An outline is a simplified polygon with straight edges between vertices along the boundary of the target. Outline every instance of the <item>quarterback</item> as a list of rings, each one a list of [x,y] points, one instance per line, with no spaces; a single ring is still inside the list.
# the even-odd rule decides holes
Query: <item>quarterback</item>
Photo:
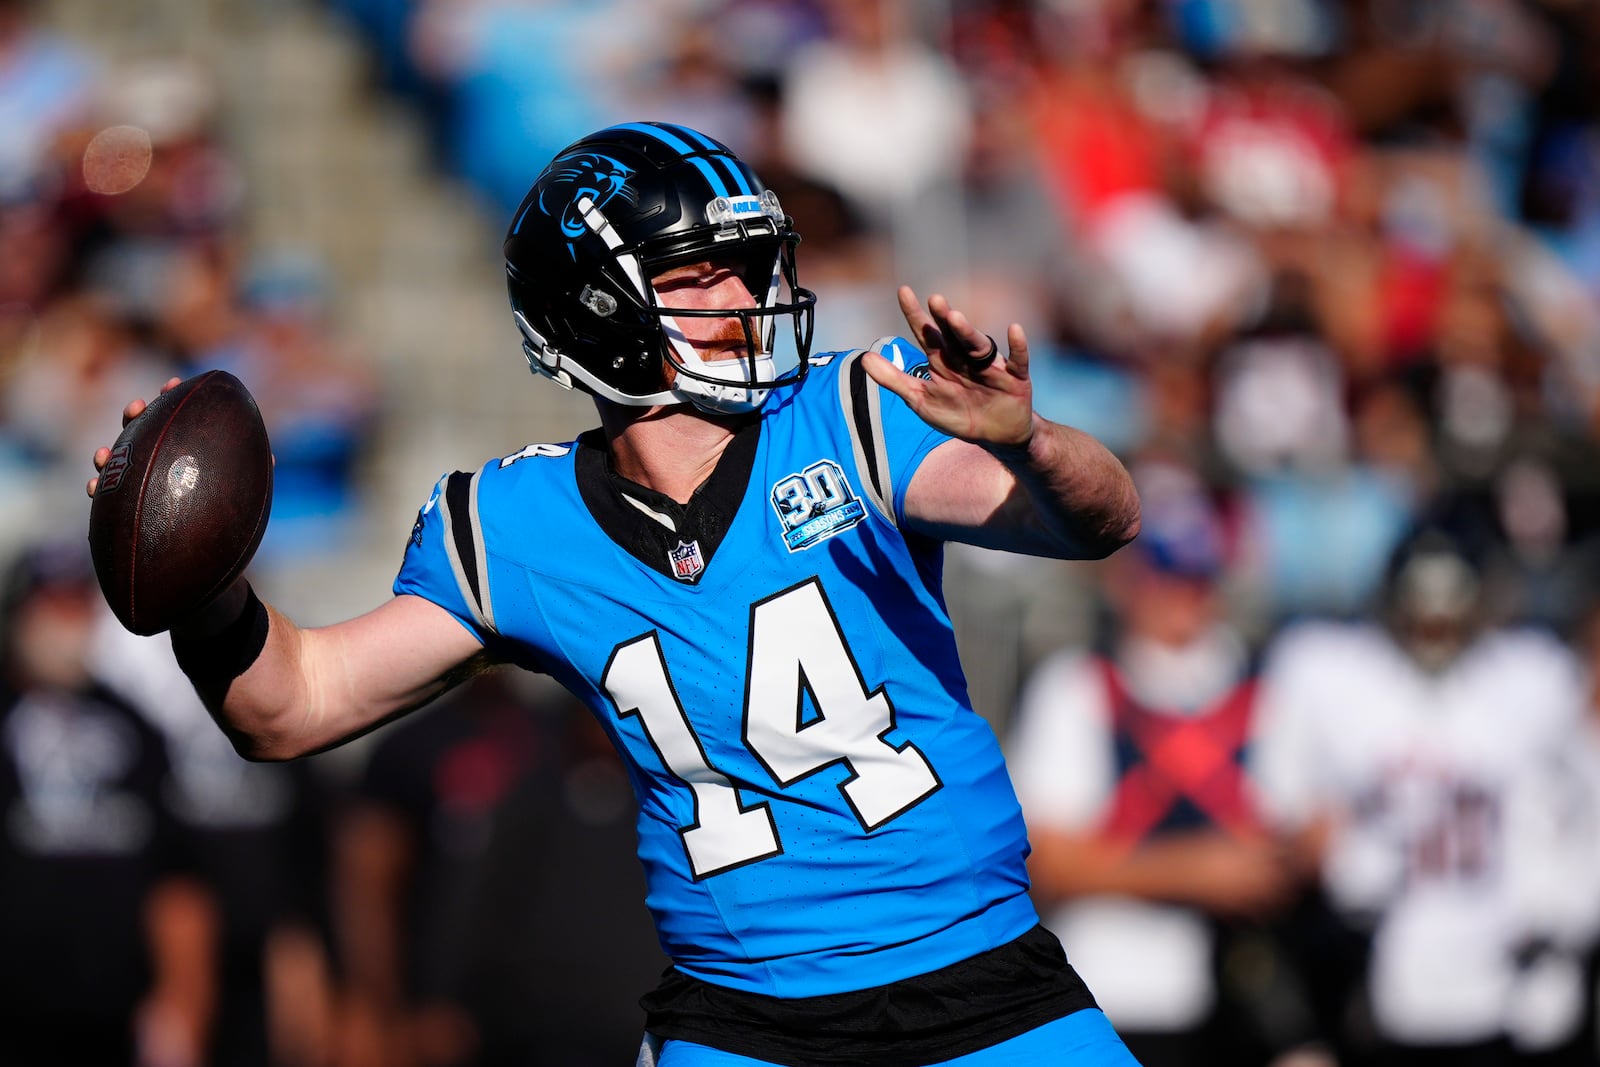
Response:
[[[243,581],[172,634],[178,658],[242,754],[279,760],[326,748],[426,702],[474,671],[505,664],[552,675],[588,704],[626,760],[639,803],[638,838],[652,916],[673,966],[645,1001],[648,1034],[640,1060],[678,1067],[712,1064],[1133,1064],[1028,899],[1026,830],[994,735],[970,706],[939,582],[944,541],[1047,556],[1098,559],[1138,531],[1138,500],[1124,467],[1092,438],[1033,413],[1025,332],[1012,324],[1001,346],[940,297],[898,292],[910,335],[849,352],[809,353],[814,296],[797,281],[793,222],[748,166],[718,142],[683,126],[636,122],[598,131],[563,150],[537,178],[511,223],[504,247],[512,312],[532,371],[595,397],[600,427],[571,441],[535,443],[440,479],[418,516],[390,601],[337,626],[303,629],[261,602]],[[778,370],[779,323],[798,365]]]

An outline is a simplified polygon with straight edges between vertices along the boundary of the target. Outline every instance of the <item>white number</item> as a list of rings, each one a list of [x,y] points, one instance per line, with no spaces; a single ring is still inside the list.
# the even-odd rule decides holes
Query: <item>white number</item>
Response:
[[[695,821],[680,830],[696,879],[781,853],[776,828],[766,803],[744,810],[730,779],[710,766],[699,740],[694,734],[667,672],[657,635],[652,632],[616,648],[601,680],[623,718],[638,714],[648,739],[669,771],[691,789],[695,804]]]
[[[502,458],[499,462],[499,466],[502,470],[521,460],[534,457],[558,458],[566,455],[571,451],[570,446],[545,443],[535,443],[526,446],[517,452]]]
[[[780,784],[786,787],[833,763],[846,762],[852,775],[839,787],[865,829],[872,831],[935,791],[940,784],[923,754],[909,743],[894,748],[884,737],[895,725],[892,706],[881,688],[869,694],[819,583],[813,579],[752,607],[750,664],[746,694],[745,731],[747,744]],[[809,691],[817,714],[810,722],[802,722],[803,692]]]
[[[932,794],[941,784],[923,754],[909,742],[896,747],[885,738],[895,725],[892,705],[882,689],[869,693],[819,582],[815,578],[753,605],[744,722],[745,743],[779,784],[785,788],[826,767],[844,763],[850,774],[838,787],[865,830],[874,830]],[[697,880],[783,851],[769,805],[743,806],[730,778],[711,767],[671,682],[657,636],[653,631],[616,648],[601,680],[623,718],[637,714],[649,740],[667,769],[689,787],[695,800],[695,821],[680,830]],[[805,721],[803,693],[810,693],[815,714]]]

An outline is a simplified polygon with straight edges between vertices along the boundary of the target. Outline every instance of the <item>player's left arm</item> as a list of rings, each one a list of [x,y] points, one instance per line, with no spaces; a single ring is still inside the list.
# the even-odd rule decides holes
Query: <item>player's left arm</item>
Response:
[[[986,362],[992,341],[940,295],[931,296],[925,310],[911,288],[902,286],[898,294],[901,310],[928,359],[928,377],[911,376],[873,351],[861,357],[868,376],[898,396],[927,424],[955,438],[935,447],[920,464],[904,492],[904,518],[909,528],[929,536],[1008,551],[1063,558],[1101,558],[1130,541],[1139,532],[1140,506],[1131,477],[1117,458],[1090,435],[1045,419],[1033,410],[1027,338],[1019,324],[1009,326],[1004,351]]]

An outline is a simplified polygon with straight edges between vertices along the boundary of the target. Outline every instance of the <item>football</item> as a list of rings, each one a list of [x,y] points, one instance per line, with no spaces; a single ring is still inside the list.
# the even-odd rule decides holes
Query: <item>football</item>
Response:
[[[272,500],[273,462],[268,435],[256,402],[239,379],[223,370],[210,370],[191,377],[153,400],[145,411],[126,426],[112,447],[91,503],[89,533],[92,558],[102,592],[119,621],[133,633],[148,635],[166,631],[222,592],[248,565],[265,532]]]

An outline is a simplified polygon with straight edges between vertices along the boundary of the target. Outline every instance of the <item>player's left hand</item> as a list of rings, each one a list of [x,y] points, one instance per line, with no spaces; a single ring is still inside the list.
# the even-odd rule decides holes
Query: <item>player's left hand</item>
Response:
[[[1033,432],[1032,388],[1028,368],[1028,343],[1020,325],[1012,324],[1005,335],[1006,352],[998,353],[996,342],[978,329],[940,294],[931,295],[925,309],[909,286],[901,286],[897,294],[901,309],[914,337],[927,355],[929,374],[926,378],[903,372],[882,356],[868,351],[862,358],[865,370],[874,381],[902,398],[926,423],[950,435],[973,443],[1012,447],[1026,446]]]

